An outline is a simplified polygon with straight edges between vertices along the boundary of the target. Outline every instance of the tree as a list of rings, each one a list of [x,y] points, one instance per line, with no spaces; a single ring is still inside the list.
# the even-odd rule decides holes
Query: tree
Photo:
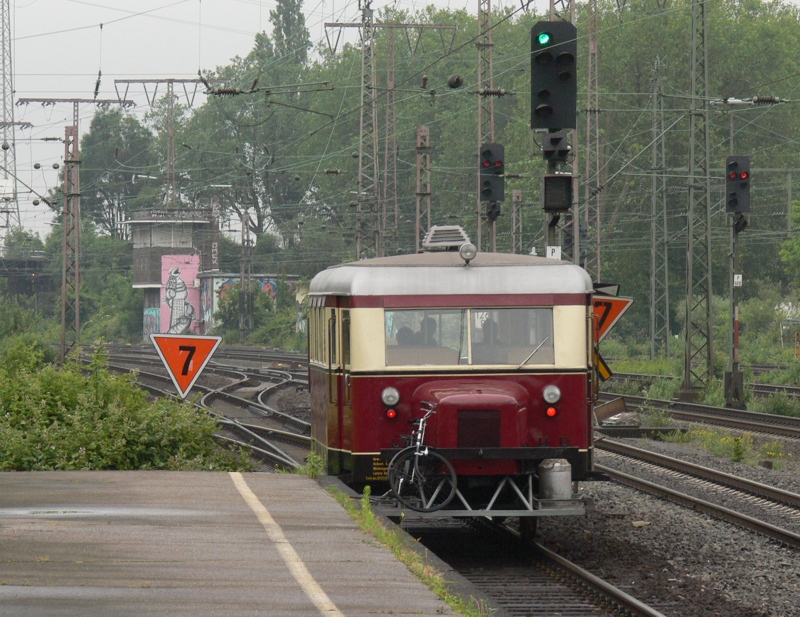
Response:
[[[89,132],[83,137],[81,145],[81,206],[82,214],[89,217],[103,234],[116,238],[128,238],[129,230],[123,223],[130,218],[130,213],[137,209],[143,209],[152,205],[152,187],[147,178],[156,172],[152,133],[133,116],[117,109],[99,110],[92,119]]]
[[[305,24],[305,18],[302,10],[303,0],[278,0],[275,9],[270,11],[270,21],[273,25],[273,36],[275,52],[277,57],[294,65],[302,67],[308,62],[308,51],[311,47],[310,36]]]
[[[13,259],[21,259],[30,258],[32,255],[43,252],[44,244],[38,235],[30,231],[19,228],[12,228],[6,234],[4,238],[4,247],[3,254],[6,258]]]

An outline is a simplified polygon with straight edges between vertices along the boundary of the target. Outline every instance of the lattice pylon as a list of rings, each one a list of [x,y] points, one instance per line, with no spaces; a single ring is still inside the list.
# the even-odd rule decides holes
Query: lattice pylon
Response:
[[[0,172],[0,176],[3,180],[2,193],[0,197],[0,250],[2,250],[3,232],[21,224],[16,184],[15,134],[14,107],[14,94],[12,53],[12,41],[10,0],[0,0],[0,54],[2,58],[2,118],[0,118],[0,130],[2,134],[2,152],[3,168]]]
[[[650,358],[655,358],[660,352],[669,357],[669,329],[670,311],[669,288],[668,235],[668,222],[666,204],[666,168],[663,97],[661,92],[662,70],[661,62],[657,58],[655,69],[656,74],[652,82],[651,101],[653,112],[652,135],[651,206],[650,305]]]
[[[512,220],[511,243],[511,253],[520,254],[524,252],[523,241],[523,229],[522,206],[522,193],[521,189],[514,189],[512,192]]]
[[[397,185],[397,137],[395,103],[395,28],[388,28],[386,33],[387,37],[387,88],[385,98],[386,114],[385,129],[382,197],[384,241],[384,252],[389,249],[396,253],[399,243],[398,225],[399,221]]]
[[[419,126],[417,130],[416,161],[417,178],[416,187],[415,226],[415,251],[419,253],[422,239],[431,226],[431,186],[430,171],[431,155],[429,126]]]
[[[65,130],[64,183],[63,237],[62,264],[62,320],[61,343],[61,361],[64,361],[72,345],[80,343],[80,257],[81,249],[80,226],[80,196],[78,126],[68,126]]]
[[[376,81],[375,36],[374,17],[370,1],[365,1],[362,6],[362,23],[361,27],[362,45],[362,66],[359,144],[359,166],[357,192],[357,258],[379,256],[383,254],[381,243],[382,236],[379,200],[378,128],[376,99],[377,95]]]
[[[688,395],[702,388],[712,375],[711,253],[710,232],[709,136],[708,131],[708,62],[706,32],[706,0],[693,0],[692,7],[690,139],[689,150],[687,235],[686,314],[684,372],[683,392]]]

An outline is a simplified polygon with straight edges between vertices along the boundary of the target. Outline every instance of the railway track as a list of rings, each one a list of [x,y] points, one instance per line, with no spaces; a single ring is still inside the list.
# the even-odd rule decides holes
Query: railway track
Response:
[[[310,427],[307,408],[297,407],[286,411],[268,403],[268,398],[283,388],[307,389],[307,380],[286,370],[264,367],[241,368],[217,362],[210,362],[193,389],[203,394],[192,404],[216,417],[220,425],[220,432],[215,437],[221,442],[250,449],[268,468],[298,468],[310,450]],[[161,362],[150,347],[123,347],[115,346],[109,355],[109,369],[121,372],[137,371],[137,380],[140,386],[157,396],[175,396],[171,380],[165,373]],[[272,362],[273,358],[266,352],[261,352],[262,362]],[[281,354],[275,362],[283,363],[286,357]],[[229,353],[226,358],[234,361],[237,355]]]
[[[746,479],[611,440],[604,440],[595,444],[597,448],[609,454],[604,457],[612,467],[605,464],[594,466],[597,470],[607,474],[618,482],[711,515],[776,540],[788,546],[800,549],[800,495]],[[620,471],[618,463],[623,459],[636,461],[624,471]],[[630,471],[631,466],[635,469],[634,475]]]
[[[647,605],[540,544],[523,541],[519,534],[508,528],[494,524],[459,521],[435,521],[404,523],[403,528],[422,544],[475,586],[503,611],[503,615],[518,617],[553,615],[593,617],[629,616],[644,617],[665,617],[658,609]]]
[[[623,398],[628,409],[637,410],[645,407],[667,410],[674,419],[717,425],[742,430],[800,439],[800,418],[767,414],[677,401],[670,401],[625,395],[620,396],[601,392],[599,400],[604,402],[617,398]]]
[[[755,396],[764,397],[776,394],[783,394],[791,398],[800,399],[800,387],[787,385],[783,385],[754,382],[749,382],[745,384],[745,387],[751,390]],[[645,384],[651,384],[655,381],[660,380],[677,381],[683,378],[672,375],[655,375],[631,373],[615,373],[614,377],[622,381],[627,381]],[[766,371],[758,374],[765,374]]]

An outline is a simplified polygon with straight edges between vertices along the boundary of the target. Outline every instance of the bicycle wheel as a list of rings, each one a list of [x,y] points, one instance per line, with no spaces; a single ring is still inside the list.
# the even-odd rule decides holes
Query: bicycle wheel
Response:
[[[410,509],[421,512],[432,512],[444,507],[455,497],[456,487],[456,476],[451,464],[439,454],[429,449],[417,453],[413,447],[400,451],[391,461],[388,468],[388,478],[392,492],[401,503]]]

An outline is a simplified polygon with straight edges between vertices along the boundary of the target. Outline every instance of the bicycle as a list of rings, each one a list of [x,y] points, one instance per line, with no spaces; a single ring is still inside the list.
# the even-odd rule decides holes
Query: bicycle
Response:
[[[422,401],[421,406],[428,411],[420,418],[410,421],[415,427],[410,436],[405,436],[409,444],[392,458],[388,466],[388,478],[391,490],[397,500],[410,509],[420,512],[432,512],[443,508],[450,503],[456,493],[456,474],[448,460],[428,446],[423,445],[428,418],[436,411],[436,405]]]

